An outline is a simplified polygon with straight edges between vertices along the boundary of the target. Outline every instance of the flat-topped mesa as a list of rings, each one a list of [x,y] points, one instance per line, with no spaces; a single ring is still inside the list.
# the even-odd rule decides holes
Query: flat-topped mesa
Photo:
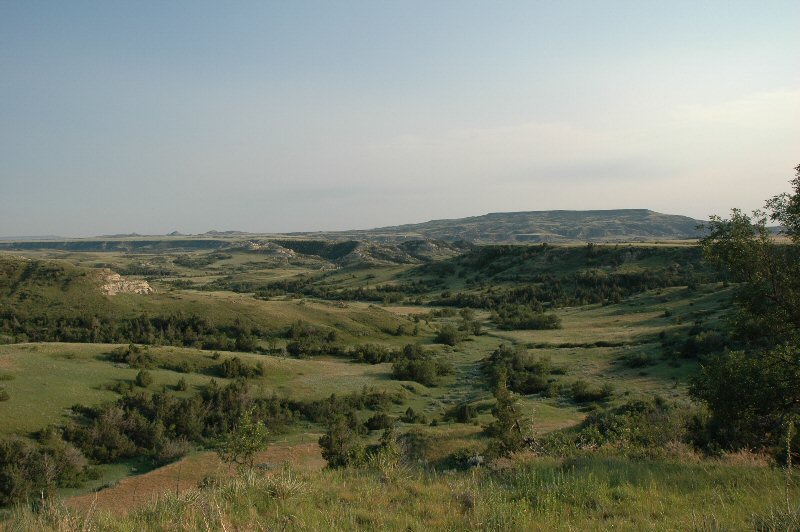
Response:
[[[127,279],[109,269],[103,269],[99,271],[101,283],[100,290],[104,295],[114,295],[122,293],[145,294],[149,294],[154,292],[154,290],[147,281],[141,280],[133,280]]]

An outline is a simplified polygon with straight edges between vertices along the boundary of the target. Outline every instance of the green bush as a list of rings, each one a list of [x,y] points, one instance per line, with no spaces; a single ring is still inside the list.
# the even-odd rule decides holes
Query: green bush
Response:
[[[402,380],[409,380],[421,383],[427,386],[435,386],[439,382],[439,377],[452,373],[453,369],[451,364],[444,360],[434,358],[432,353],[423,349],[419,346],[415,346],[409,344],[398,354],[392,367],[392,372],[395,379]]]
[[[482,364],[490,386],[496,386],[501,372],[506,375],[508,387],[515,392],[523,394],[546,393],[553,383],[550,375],[556,373],[556,369],[552,367],[549,357],[533,357],[521,350],[503,344],[496,349]]]
[[[410,405],[401,418],[401,421],[412,424],[426,424],[427,420],[424,414],[420,414],[416,412]]]
[[[217,366],[219,375],[226,378],[251,378],[265,375],[265,370],[263,364],[249,364],[245,362],[238,357],[226,358],[222,363]]]
[[[453,420],[460,423],[471,423],[477,416],[477,412],[474,406],[468,403],[460,403],[445,413],[444,419]]]
[[[570,390],[572,398],[575,402],[582,403],[604,401],[611,397],[613,393],[613,387],[607,383],[599,387],[592,386],[587,382],[581,379],[579,379],[572,384]]]
[[[360,424],[353,414],[349,413],[348,415],[340,415],[329,425],[325,433],[318,441],[323,457],[327,462],[329,468],[339,468],[357,464],[363,461],[365,454],[365,448],[361,440],[358,428]]]
[[[506,330],[536,330],[557,329],[561,328],[561,320],[556,314],[550,313],[544,313],[540,308],[523,305],[509,304],[505,304],[493,311],[491,317],[492,321],[496,323],[498,328]]]
[[[451,346],[455,346],[462,339],[461,334],[455,326],[447,324],[440,328],[434,340],[435,342]]]
[[[153,378],[149,371],[142,369],[137,373],[135,380],[135,384],[140,387],[144,387],[145,388],[151,385],[153,381]]]
[[[387,415],[386,413],[378,412],[368,419],[365,423],[365,427],[370,431],[377,430],[381,430],[393,427],[395,423],[396,419]]]

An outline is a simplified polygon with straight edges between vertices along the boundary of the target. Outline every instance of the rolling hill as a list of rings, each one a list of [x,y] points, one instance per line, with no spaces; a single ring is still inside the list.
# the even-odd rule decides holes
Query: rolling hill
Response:
[[[300,241],[307,240],[337,241],[342,243],[322,245],[322,257],[332,252],[338,256],[343,246],[355,249],[358,241],[385,244],[395,244],[417,241],[394,249],[359,249],[360,254],[375,255],[378,261],[385,260],[387,253],[395,258],[408,255],[419,260],[419,250],[424,257],[453,254],[454,250],[448,243],[466,244],[513,243],[632,242],[693,239],[699,236],[697,225],[703,222],[686,216],[664,214],[645,209],[574,211],[560,210],[493,213],[465,218],[433,220],[427,222],[362,230],[300,232],[280,234],[233,231],[214,231],[192,236],[173,234],[162,236],[119,235],[80,239],[41,238],[15,239],[0,239],[0,249],[13,250],[49,249],[67,251],[162,252],[168,250],[205,251],[257,246],[272,242],[305,255],[309,253]],[[406,258],[399,262],[414,262]]]
[[[698,236],[697,226],[701,221],[685,216],[664,214],[645,209],[568,211],[562,210],[495,213],[465,218],[436,220],[427,222],[340,233],[327,233],[328,237],[336,235],[377,240],[414,239],[434,239],[446,241],[467,241],[476,243],[544,242],[559,243],[581,241],[619,242],[692,239]]]

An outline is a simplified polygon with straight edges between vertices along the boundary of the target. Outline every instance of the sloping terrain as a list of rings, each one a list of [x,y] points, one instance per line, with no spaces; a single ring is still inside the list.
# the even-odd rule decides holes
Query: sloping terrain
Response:
[[[451,254],[470,244],[505,243],[635,242],[661,240],[681,240],[697,238],[700,233],[696,227],[703,222],[686,216],[664,214],[645,209],[569,211],[565,210],[492,213],[484,215],[455,219],[447,219],[364,230],[338,231],[322,231],[280,234],[259,234],[234,231],[222,232],[213,231],[193,236],[174,234],[162,236],[117,235],[83,239],[33,238],[26,240],[0,238],[0,250],[54,250],[78,252],[111,251],[133,253],[156,253],[172,251],[205,251],[243,249],[255,252],[274,252],[283,249],[302,255],[316,256],[335,262],[356,250],[360,242],[378,243],[384,246],[400,245],[398,249],[392,249],[389,254],[407,254],[422,260],[443,258],[441,254]],[[376,255],[387,255],[385,249]]]
[[[437,239],[447,241],[466,241],[478,243],[521,242],[543,242],[598,241],[609,242],[688,239],[698,237],[697,225],[700,221],[684,216],[663,214],[644,209],[625,209],[620,210],[570,211],[544,211],[493,213],[480,216],[447,220],[436,220],[423,223],[381,228],[362,232],[365,237],[400,237]]]

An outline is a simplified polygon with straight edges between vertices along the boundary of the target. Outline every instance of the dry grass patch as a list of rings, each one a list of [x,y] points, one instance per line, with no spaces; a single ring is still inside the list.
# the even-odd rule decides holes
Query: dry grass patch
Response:
[[[70,508],[87,513],[90,509],[111,512],[118,515],[124,515],[134,510],[152,503],[157,498],[167,493],[179,494],[194,489],[206,478],[222,479],[235,476],[235,470],[230,466],[221,462],[215,452],[201,452],[141,475],[124,478],[113,486],[94,493],[76,496],[66,499],[65,504]],[[317,443],[310,443],[296,444],[275,443],[270,445],[267,450],[258,455],[257,463],[268,466],[267,475],[274,474],[284,464],[290,464],[293,468],[304,471],[318,471],[326,466]]]

